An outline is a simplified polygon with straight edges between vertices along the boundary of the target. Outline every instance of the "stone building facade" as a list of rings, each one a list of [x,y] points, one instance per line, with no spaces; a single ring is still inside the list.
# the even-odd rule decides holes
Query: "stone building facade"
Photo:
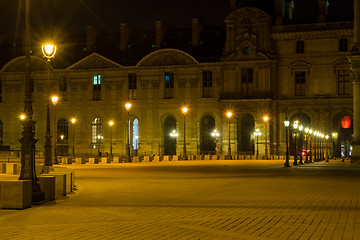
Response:
[[[52,68],[48,82],[46,61],[39,56],[32,56],[33,100],[34,117],[36,121],[37,150],[42,152],[45,139],[46,101],[49,92],[61,98],[51,111],[52,129],[56,122],[57,155],[72,155],[74,148],[76,155],[93,155],[110,152],[110,142],[115,156],[125,155],[128,138],[132,155],[178,155],[183,152],[184,136],[185,131],[187,153],[194,154],[222,153],[227,155],[229,140],[233,154],[254,154],[256,145],[253,133],[257,128],[262,134],[259,139],[259,152],[263,155],[268,148],[268,155],[285,155],[285,119],[298,120],[305,125],[330,135],[334,133],[333,142],[335,155],[339,156],[349,153],[352,134],[352,85],[348,57],[353,43],[353,21],[326,21],[325,1],[315,1],[319,7],[317,21],[309,23],[296,23],[289,19],[285,1],[277,0],[273,1],[271,12],[261,9],[260,1],[230,1],[231,12],[224,21],[222,53],[218,60],[201,61],[186,50],[164,47],[167,30],[160,21],[156,21],[155,48],[133,65],[124,65],[95,51],[75,63],[59,68]],[[0,144],[15,150],[20,150],[21,123],[19,117],[23,108],[24,88],[24,57],[20,56],[7,63],[0,71]],[[199,45],[202,26],[197,19],[193,19],[192,47]],[[131,38],[128,25],[122,24],[120,49],[125,50]],[[210,135],[215,129],[221,134],[216,139]],[[290,137],[291,154],[294,154],[294,139]],[[190,110],[184,115],[180,109],[185,105]],[[128,101],[133,105],[128,112],[124,106]],[[229,120],[226,116],[228,110],[234,114]],[[262,121],[265,115],[270,117],[268,122]],[[87,49],[91,48],[92,40],[88,40]],[[175,129],[177,137],[169,136]],[[74,117],[76,121],[73,126],[70,119]],[[110,126],[108,121],[113,121],[114,125]]]

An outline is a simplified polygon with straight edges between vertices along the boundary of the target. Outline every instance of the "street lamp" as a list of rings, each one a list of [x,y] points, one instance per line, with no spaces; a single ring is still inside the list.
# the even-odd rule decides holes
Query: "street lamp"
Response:
[[[60,135],[61,143],[61,147],[60,156],[63,156],[63,147],[64,135]]]
[[[186,113],[188,112],[188,108],[186,106],[181,109],[184,115],[184,134],[183,139],[184,137],[183,150],[183,160],[187,160],[186,149],[186,136],[185,132],[186,134],[185,128],[186,130]]]
[[[56,152],[57,149],[56,148],[57,143],[56,140],[56,134],[57,136],[56,128],[57,130],[56,126],[56,122],[55,107],[58,101],[58,96],[54,95],[51,99],[54,106],[53,107],[53,116],[54,120],[53,118],[54,123],[53,132],[53,140],[54,156],[54,164],[58,164],[58,162]]]
[[[258,130],[260,129],[256,129],[254,133],[254,135],[256,138],[256,152],[257,160],[259,155],[258,142],[258,138],[261,134],[262,133]]]
[[[230,120],[232,116],[232,112],[230,111],[229,110],[226,114],[226,115],[228,119],[228,132],[229,136],[228,141],[228,159],[231,159],[231,145],[230,130]]]
[[[299,164],[302,165],[303,165],[303,160],[302,162],[303,156],[302,152],[303,154],[303,125],[299,125],[298,130],[299,128],[300,146],[301,146],[300,151],[300,157]]]
[[[217,139],[220,135],[219,131],[218,133],[216,129],[215,128],[211,134],[211,136],[215,138],[214,143],[215,141],[215,155],[217,155],[217,142],[218,140]]]
[[[73,150],[72,148],[73,152],[73,156],[75,156],[75,131],[74,127],[76,120],[77,119],[73,117],[71,120],[72,124],[73,139],[72,141],[73,143]]]
[[[267,125],[269,118],[268,116],[264,116],[263,119],[263,120],[265,124],[265,158],[268,159],[268,153],[267,138]]]
[[[112,127],[114,123],[113,121],[109,121],[110,131],[110,157],[114,156],[113,155],[112,150]]]
[[[47,76],[47,95],[48,93],[47,100],[47,113],[46,124],[45,145],[44,144],[45,152],[45,156],[44,165],[47,166],[52,166],[51,153],[51,147],[52,149],[51,142],[51,137],[50,128],[51,130],[50,123],[50,60],[55,57],[56,50],[56,46],[52,44],[46,44],[42,46],[42,49],[43,57],[47,58],[47,71],[48,69]]]
[[[293,126],[295,134],[295,149],[294,160],[293,165],[298,165],[297,160],[298,154],[297,150],[298,152],[297,139],[297,130],[299,125],[299,121],[295,120],[297,121],[294,121]]]
[[[290,122],[286,116],[286,118],[284,122],[286,135],[286,160],[284,166],[285,167],[290,167],[289,162],[289,152],[288,137],[289,128]]]
[[[175,151],[174,155],[176,155],[176,139],[178,136],[178,132],[177,134],[176,130],[173,130],[170,134],[171,137],[174,138]]]
[[[332,140],[331,138],[332,141],[332,145],[331,152],[332,154],[331,156],[334,160],[335,158],[335,140],[336,134],[334,131],[332,134]]]
[[[127,122],[126,126],[127,130],[127,138],[126,149],[127,161],[130,162],[130,110],[132,106],[132,104],[128,102],[128,103],[125,104],[125,108],[126,108],[128,114],[127,115]]]

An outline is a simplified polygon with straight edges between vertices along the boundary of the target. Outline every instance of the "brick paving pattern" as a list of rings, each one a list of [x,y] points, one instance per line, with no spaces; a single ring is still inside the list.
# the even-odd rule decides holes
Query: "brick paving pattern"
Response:
[[[135,163],[102,165],[72,165],[76,170],[76,183],[78,190],[62,199],[23,210],[0,210],[0,239],[7,239],[217,239],[360,239],[360,168],[338,160],[316,163],[290,168],[282,168],[283,161],[248,161],[195,161],[160,163]]]

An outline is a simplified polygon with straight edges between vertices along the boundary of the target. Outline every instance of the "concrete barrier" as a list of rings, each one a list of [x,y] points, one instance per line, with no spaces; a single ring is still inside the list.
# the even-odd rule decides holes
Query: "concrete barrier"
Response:
[[[144,156],[143,161],[144,162],[150,162],[152,160],[151,156]]]
[[[212,158],[210,159],[214,160],[218,160],[218,156],[216,155],[212,155]]]
[[[205,155],[204,158],[204,160],[211,160],[211,155]]]
[[[1,170],[0,168],[2,174],[3,172],[5,175],[6,171],[6,163],[0,163]]]
[[[113,157],[113,163],[121,163],[121,158],[119,157]]]
[[[153,162],[157,162],[161,161],[161,157],[159,156],[154,156],[153,160],[151,161]]]
[[[136,156],[132,157],[132,162],[140,162],[140,160],[139,156]]]
[[[62,157],[61,160],[61,164],[72,164],[72,158],[64,157]]]
[[[40,175],[39,177],[38,175],[39,183],[40,187],[42,192],[44,193],[45,201],[51,201],[55,200],[55,176],[48,176]]]
[[[76,164],[85,164],[86,161],[85,158],[76,158],[75,160]]]
[[[196,159],[195,155],[191,154],[189,154],[187,159],[190,160],[196,160]]]
[[[102,164],[106,164],[111,163],[111,158],[107,157],[102,157],[100,163]]]
[[[176,155],[173,155],[172,157],[172,161],[178,161],[179,159],[180,158]]]
[[[196,155],[196,160],[203,160],[203,155]]]
[[[170,160],[170,156],[166,155],[168,156],[163,156],[163,157],[162,161],[165,162],[171,161]]]
[[[226,160],[225,155],[220,155],[219,158],[219,160],[225,160],[225,158]]]
[[[0,181],[0,192],[1,196],[0,201],[1,208],[12,209],[23,209],[31,207],[32,201],[32,182],[29,180],[3,180],[5,181]]]
[[[98,164],[99,163],[99,159],[97,158],[89,158],[89,164]]]
[[[53,172],[48,173],[50,174],[55,173],[62,173],[66,174],[66,193],[68,193],[72,192],[75,187],[75,171],[72,169],[67,168],[63,167],[55,167]]]
[[[9,174],[17,174],[18,172],[18,163],[6,163],[6,172],[4,173]]]
[[[64,173],[60,173],[52,172],[48,174],[42,174],[42,176],[54,176],[55,178],[55,199],[59,199],[64,197],[65,195],[66,197],[66,174]]]

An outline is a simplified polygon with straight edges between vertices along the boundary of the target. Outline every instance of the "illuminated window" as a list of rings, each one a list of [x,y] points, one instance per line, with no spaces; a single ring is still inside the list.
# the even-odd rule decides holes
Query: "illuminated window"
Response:
[[[103,139],[102,137],[103,135],[103,129],[102,120],[99,118],[94,118],[91,124],[91,141],[93,144],[97,144],[102,143]],[[96,145],[97,148],[100,145]]]
[[[139,129],[139,122],[137,118],[133,121],[132,132],[132,145],[133,149],[138,149],[138,145]]]
[[[93,78],[93,101],[100,101],[101,99],[101,75],[94,75]]]
[[[295,96],[305,96],[306,92],[305,84],[306,80],[306,72],[304,71],[295,71]]]
[[[166,99],[170,99],[174,98],[174,74],[171,72],[166,72],[165,75],[165,97]]]
[[[252,96],[253,94],[253,68],[242,68],[241,71],[241,92],[243,96],[248,97]]]
[[[296,53],[304,53],[304,41],[297,41],[296,44]]]
[[[66,101],[67,99],[67,80],[66,76],[60,76],[59,79],[59,86],[60,94],[60,98],[62,101]]]
[[[341,38],[343,39],[339,39],[339,51],[348,51],[348,40],[345,38]]]
[[[203,71],[203,98],[211,98],[212,96],[212,71]]]
[[[137,75],[135,73],[132,73],[128,74],[128,85],[129,99],[136,99],[137,83]]]
[[[68,141],[68,121],[66,119],[62,118],[60,119],[59,120],[57,126],[57,143],[59,144],[66,143],[67,145]],[[65,138],[61,139],[61,135],[65,136],[63,137]]]
[[[349,70],[345,69],[340,69],[342,70],[338,70],[338,94],[341,95],[350,95],[350,77]]]

